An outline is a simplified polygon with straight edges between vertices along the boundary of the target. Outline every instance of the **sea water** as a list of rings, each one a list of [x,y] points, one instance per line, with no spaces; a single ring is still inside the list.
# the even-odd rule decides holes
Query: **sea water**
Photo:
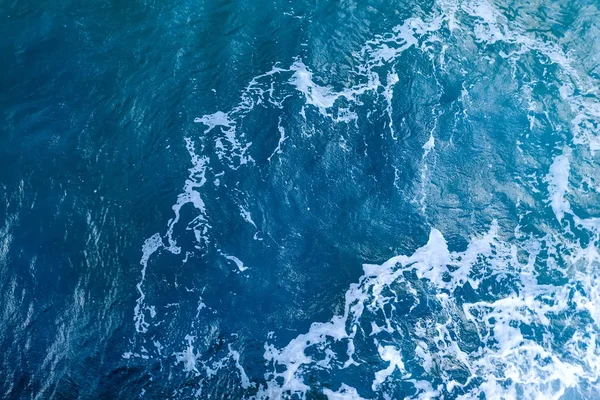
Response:
[[[600,399],[600,10],[597,1],[532,1],[517,3],[500,0],[265,2],[248,1],[6,2],[0,6],[2,39],[0,158],[0,391],[5,398],[284,399]]]

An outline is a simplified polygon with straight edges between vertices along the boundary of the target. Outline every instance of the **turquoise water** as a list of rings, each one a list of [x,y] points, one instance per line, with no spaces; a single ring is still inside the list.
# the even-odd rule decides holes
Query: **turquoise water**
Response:
[[[597,2],[537,1],[518,3],[500,1],[372,2],[254,2],[248,1],[92,2],[19,2],[0,4],[3,70],[0,76],[0,162],[0,394],[14,399],[211,399],[600,399],[600,111],[600,13]]]

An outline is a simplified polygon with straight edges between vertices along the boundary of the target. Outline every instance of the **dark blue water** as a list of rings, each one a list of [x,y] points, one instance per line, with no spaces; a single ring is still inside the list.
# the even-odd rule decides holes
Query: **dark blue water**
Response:
[[[334,2],[177,1],[173,2],[25,2],[0,2],[0,123],[0,397],[11,399],[244,399],[600,399],[600,51],[600,13],[597,1],[538,1]]]

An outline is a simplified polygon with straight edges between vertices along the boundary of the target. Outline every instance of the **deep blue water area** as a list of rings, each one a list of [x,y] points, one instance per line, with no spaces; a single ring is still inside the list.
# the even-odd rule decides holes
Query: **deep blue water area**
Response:
[[[600,399],[600,9],[596,1],[553,1],[455,0],[387,2],[323,1],[38,1],[0,2],[0,398],[16,399]]]

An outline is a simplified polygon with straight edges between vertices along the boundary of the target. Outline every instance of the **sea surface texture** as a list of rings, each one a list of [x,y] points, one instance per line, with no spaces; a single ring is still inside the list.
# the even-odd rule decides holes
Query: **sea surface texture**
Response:
[[[600,400],[600,13],[598,0],[408,0],[404,1],[170,0],[4,0],[0,6],[0,397],[8,399],[537,399]]]

